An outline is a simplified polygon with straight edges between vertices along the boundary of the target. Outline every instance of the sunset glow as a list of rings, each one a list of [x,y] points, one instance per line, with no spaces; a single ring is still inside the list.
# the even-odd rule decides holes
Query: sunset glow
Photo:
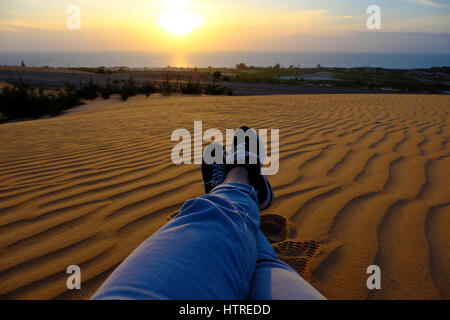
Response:
[[[157,19],[157,25],[162,29],[174,35],[181,36],[189,33],[193,31],[202,25],[205,21],[205,17],[198,13],[193,10],[192,6],[189,2],[182,0],[167,0],[162,3],[162,7]]]
[[[416,0],[380,1],[382,29],[371,30],[367,29],[367,7],[373,3],[369,1],[347,1],[341,2],[320,0],[314,1],[283,0],[277,1],[262,0],[254,1],[226,0],[129,0],[125,1],[77,0],[75,4],[80,8],[81,29],[71,30],[67,29],[67,19],[72,19],[67,10],[69,2],[49,0],[15,0],[11,1],[0,1],[0,29],[1,49],[11,51],[49,50],[64,51],[91,51],[118,50],[187,52],[192,51],[267,51],[366,52],[422,52],[445,53],[449,52],[448,40],[450,27],[450,7],[447,0],[420,1]]]

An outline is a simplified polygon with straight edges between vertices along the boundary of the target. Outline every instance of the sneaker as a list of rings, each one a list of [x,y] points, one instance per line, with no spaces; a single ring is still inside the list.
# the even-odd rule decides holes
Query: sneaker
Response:
[[[227,158],[227,169],[228,171],[235,167],[243,167],[248,171],[250,184],[254,187],[258,198],[259,206],[260,210],[264,210],[270,207],[274,198],[273,191],[269,182],[263,173],[262,168],[265,155],[264,147],[261,140],[254,129],[244,126],[237,130],[233,139],[232,153]]]
[[[202,167],[202,173],[204,184],[206,194],[210,193],[215,187],[223,183],[225,179],[227,174],[226,157],[225,158],[226,152],[222,145],[214,143],[207,146],[203,154]],[[220,155],[216,158],[216,150],[220,150]]]

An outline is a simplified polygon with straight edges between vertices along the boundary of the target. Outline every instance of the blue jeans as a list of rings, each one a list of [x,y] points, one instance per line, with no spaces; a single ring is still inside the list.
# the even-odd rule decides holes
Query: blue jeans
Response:
[[[259,229],[260,219],[256,193],[252,187],[244,184],[230,183],[219,185],[209,194],[187,201],[178,215],[167,224],[146,240],[117,268],[94,295],[92,299],[164,299],[187,300],[234,300],[253,299],[257,300],[282,299],[325,299],[322,295],[310,285],[296,272],[286,264],[280,261],[271,245]]]

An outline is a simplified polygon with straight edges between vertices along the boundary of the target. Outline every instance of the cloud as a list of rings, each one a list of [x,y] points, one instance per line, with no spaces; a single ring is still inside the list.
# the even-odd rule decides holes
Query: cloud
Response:
[[[418,32],[441,33],[448,33],[450,29],[450,15],[443,16],[438,16],[422,17],[397,21],[392,21],[383,23],[382,27],[384,31],[395,31]]]
[[[212,26],[235,28],[243,31],[252,32],[258,35],[278,34],[281,35],[305,33],[336,33],[345,30],[350,30],[354,29],[354,24],[358,17],[347,15],[337,16],[324,9],[316,10],[296,10],[292,11],[284,10],[269,10],[264,8],[256,9],[241,7],[240,9],[232,12],[226,12],[224,9],[220,15],[212,13],[206,15],[210,17],[208,24]]]
[[[31,25],[28,25],[24,23],[13,23],[7,24],[5,23],[1,24],[0,22],[0,30],[5,31],[10,31],[14,32],[19,31],[31,31],[35,30],[36,31],[43,31],[47,29],[38,28]]]
[[[446,8],[449,6],[441,4],[435,2],[431,0],[408,0],[406,1],[411,2],[419,4],[426,6],[428,6],[438,8]]]
[[[340,52],[356,52],[379,53],[387,53],[391,52],[402,53],[422,53],[445,54],[450,54],[450,49],[447,44],[450,42],[450,34],[440,34],[409,32],[371,32],[352,32],[345,35],[333,35],[299,34],[281,38],[279,37],[273,38],[270,42],[272,46],[280,50],[293,51]],[[258,43],[254,43],[253,49],[268,50]]]
[[[30,22],[17,20],[11,21],[4,21],[0,22],[0,31],[20,32],[24,33],[31,32],[37,33],[42,32],[42,33],[50,31],[67,31],[67,29],[63,28],[52,27],[50,24],[46,25],[34,22]]]

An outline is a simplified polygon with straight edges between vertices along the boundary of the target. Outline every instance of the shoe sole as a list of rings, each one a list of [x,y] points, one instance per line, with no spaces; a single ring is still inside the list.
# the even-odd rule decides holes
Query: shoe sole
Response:
[[[269,182],[267,178],[261,173],[261,177],[264,181],[263,182],[266,189],[266,193],[268,196],[262,204],[259,204],[259,210],[262,211],[268,209],[272,204],[274,200],[274,196],[273,191]],[[251,128],[246,126],[241,127],[237,130],[241,129],[245,132],[248,130],[252,130],[254,134],[255,134],[257,138],[258,144],[262,146],[263,145],[261,139],[254,129]],[[236,138],[233,138],[233,150],[234,148],[234,139]],[[259,152],[258,150],[258,154],[259,156]],[[259,198],[258,201],[259,203]]]

